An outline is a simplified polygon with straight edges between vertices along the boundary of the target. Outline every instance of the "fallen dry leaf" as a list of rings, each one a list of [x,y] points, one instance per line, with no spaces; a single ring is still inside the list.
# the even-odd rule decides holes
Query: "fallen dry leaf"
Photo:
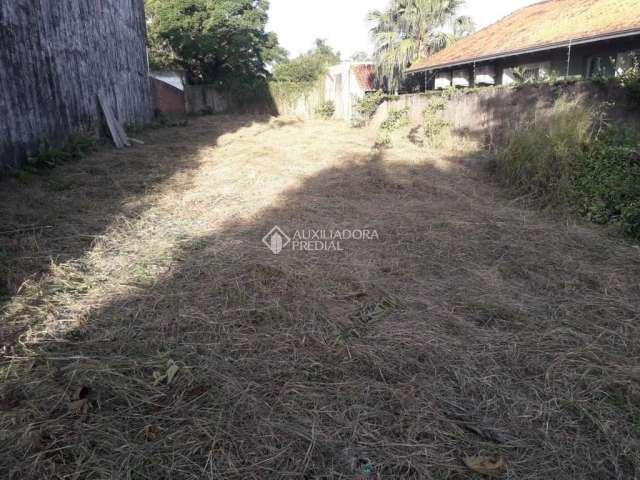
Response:
[[[146,441],[154,441],[159,438],[160,433],[158,427],[154,425],[148,425],[144,427],[144,436]]]
[[[38,431],[31,431],[26,434],[24,438],[25,445],[27,449],[31,452],[38,452],[46,449],[52,440],[50,436],[46,432]]]
[[[505,460],[501,457],[473,456],[464,458],[464,463],[472,470],[483,475],[495,478],[502,477],[506,472],[506,468],[507,466]]]
[[[209,386],[202,384],[198,384],[193,387],[185,392],[185,396],[189,398],[196,398],[201,396],[204,395],[209,392],[210,388]]]
[[[173,361],[169,360],[167,364],[167,369],[164,373],[157,371],[153,371],[153,376],[155,381],[154,384],[159,385],[162,383],[166,383],[168,386],[172,383],[181,368]]]
[[[83,398],[78,400],[72,401],[69,404],[69,409],[72,414],[80,416],[88,414],[89,407],[88,398]]]
[[[11,410],[14,408],[18,407],[20,403],[19,400],[10,398],[8,399],[0,399],[0,411],[6,411]]]
[[[175,363],[171,362],[168,365],[168,367],[166,375],[166,382],[169,386],[172,383],[179,370],[179,368]]]

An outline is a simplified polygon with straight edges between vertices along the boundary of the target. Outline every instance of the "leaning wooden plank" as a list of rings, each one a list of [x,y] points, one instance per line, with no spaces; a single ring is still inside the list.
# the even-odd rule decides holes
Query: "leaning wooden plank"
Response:
[[[116,120],[116,124],[118,131],[119,134],[122,141],[125,146],[129,147],[132,145],[131,144],[125,131],[120,122]]]
[[[98,96],[99,102],[109,129],[112,138],[117,149],[121,149],[125,146],[125,142],[120,133],[119,124],[112,111],[103,93],[99,93]]]

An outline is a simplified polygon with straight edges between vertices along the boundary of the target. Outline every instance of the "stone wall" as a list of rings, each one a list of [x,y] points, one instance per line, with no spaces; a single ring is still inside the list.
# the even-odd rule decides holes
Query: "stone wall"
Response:
[[[102,120],[97,99],[98,92],[103,92],[110,102],[116,115],[122,123],[144,123],[152,118],[152,105],[146,55],[146,27],[143,0],[2,0],[0,4],[0,123],[0,168],[16,167],[45,141],[53,145],[63,143],[70,134],[80,129],[99,130]]]

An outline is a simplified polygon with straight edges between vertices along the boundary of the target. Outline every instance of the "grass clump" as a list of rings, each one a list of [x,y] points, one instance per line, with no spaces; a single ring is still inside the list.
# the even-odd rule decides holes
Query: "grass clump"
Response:
[[[617,79],[618,84],[623,88],[630,99],[636,106],[640,106],[640,61],[635,61],[632,67],[624,71]]]
[[[355,110],[361,122],[366,123],[374,116],[378,109],[385,101],[393,100],[399,97],[386,94],[381,90],[377,91],[366,95],[357,102],[355,106]]]
[[[324,101],[321,105],[317,107],[315,111],[316,115],[323,119],[329,119],[333,118],[336,110],[335,103],[332,101]]]
[[[390,111],[387,118],[380,126],[380,130],[376,146],[379,147],[389,147],[392,143],[391,134],[405,127],[409,124],[409,116],[408,118],[409,108],[403,108],[405,109],[393,110]]]
[[[381,125],[380,129],[384,131],[391,132],[398,130],[408,125],[409,122],[408,117],[408,107],[403,109],[390,111],[388,117]]]
[[[626,234],[640,239],[640,143],[638,135],[620,127],[606,124],[597,110],[586,106],[582,102],[560,99],[551,111],[513,133],[497,151],[492,162],[494,172],[502,182],[511,186],[520,193],[531,195],[541,207],[568,206],[577,210],[594,223],[620,225]]]
[[[442,114],[446,108],[447,104],[447,99],[444,97],[434,97],[429,100],[429,102],[422,113],[423,119],[423,127],[425,136],[428,140],[433,141],[439,138],[445,130],[449,127],[449,123],[442,118]]]
[[[28,157],[24,169],[32,173],[36,173],[43,170],[53,168],[58,165],[82,158],[96,149],[97,145],[97,138],[91,133],[84,131],[80,131],[71,135],[67,141],[62,146],[58,147],[50,145],[48,141],[43,141],[40,146],[38,153]]]
[[[374,115],[378,108],[388,97],[383,91],[380,90],[365,96],[357,102],[355,107],[358,114],[362,116],[363,118],[368,119]]]
[[[498,177],[522,193],[531,194],[544,204],[554,204],[567,199],[575,169],[587,150],[593,139],[596,113],[577,101],[559,100],[551,113],[538,118],[533,122],[514,132],[506,141],[503,147],[496,152],[494,166]]]

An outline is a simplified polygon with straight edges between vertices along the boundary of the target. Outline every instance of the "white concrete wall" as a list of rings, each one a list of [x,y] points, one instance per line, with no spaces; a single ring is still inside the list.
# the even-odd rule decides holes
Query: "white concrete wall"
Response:
[[[336,108],[335,118],[351,122],[355,115],[355,109],[354,107],[358,100],[364,97],[366,92],[361,88],[357,80],[353,67],[355,65],[359,65],[351,62],[343,62],[330,68],[325,78],[325,101],[334,101]]]

